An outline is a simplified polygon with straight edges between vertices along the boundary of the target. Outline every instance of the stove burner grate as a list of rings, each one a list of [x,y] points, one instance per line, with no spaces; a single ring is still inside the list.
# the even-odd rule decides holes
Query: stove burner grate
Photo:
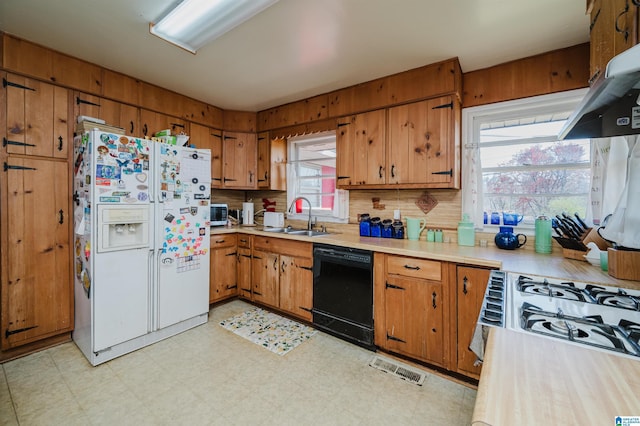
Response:
[[[584,302],[592,302],[589,295],[581,289],[576,287],[573,282],[567,282],[551,283],[545,277],[542,281],[532,279],[532,278],[520,275],[517,281],[517,290],[525,293],[536,294],[559,298]]]
[[[619,289],[616,291],[611,291],[595,285],[587,285],[585,289],[591,296],[597,304],[616,307],[617,308],[638,311],[640,311],[640,297],[636,296],[630,295],[623,289]]]

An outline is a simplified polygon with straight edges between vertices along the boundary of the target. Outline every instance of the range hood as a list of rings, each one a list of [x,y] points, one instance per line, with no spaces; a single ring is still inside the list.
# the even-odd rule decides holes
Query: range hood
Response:
[[[560,133],[559,139],[577,139],[606,137],[636,134],[640,133],[640,44],[639,44],[614,57],[607,65],[605,74],[598,79],[589,90],[576,110],[570,117]]]

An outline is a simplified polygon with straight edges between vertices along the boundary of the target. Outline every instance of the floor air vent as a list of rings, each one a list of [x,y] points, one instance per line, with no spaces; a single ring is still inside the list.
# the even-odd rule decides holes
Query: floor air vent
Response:
[[[369,363],[370,366],[410,382],[421,386],[424,382],[426,376],[425,374],[411,369],[393,361],[381,358],[377,356]]]

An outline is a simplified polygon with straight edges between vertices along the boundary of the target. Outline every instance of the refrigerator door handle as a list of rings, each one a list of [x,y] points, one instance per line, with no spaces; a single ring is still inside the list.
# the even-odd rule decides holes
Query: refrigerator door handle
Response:
[[[148,265],[148,279],[147,283],[148,287],[148,319],[147,328],[148,332],[152,332],[154,330],[153,317],[154,306],[153,299],[153,286],[154,280],[154,258],[155,250],[149,250]]]

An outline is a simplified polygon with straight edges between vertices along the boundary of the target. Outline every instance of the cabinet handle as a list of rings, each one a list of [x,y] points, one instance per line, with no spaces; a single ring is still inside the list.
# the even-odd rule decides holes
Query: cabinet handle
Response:
[[[467,288],[468,278],[465,276],[463,279],[463,289],[462,293],[466,295],[468,292]]]
[[[383,177],[382,173],[383,171],[383,167],[381,166],[379,166],[379,178],[382,178]]]
[[[26,90],[35,91],[37,91],[35,89],[22,85],[15,83],[10,82],[3,78],[3,87],[5,88],[8,86]]]
[[[264,179],[258,179],[258,182],[264,182],[268,181],[268,175],[266,171],[265,170]]]
[[[436,292],[433,292],[432,295],[432,305],[435,310],[437,308],[436,299],[437,296]]]
[[[8,145],[23,146],[27,146],[34,147],[37,145],[33,144],[30,144],[22,142],[8,140],[7,138],[3,138],[3,147],[5,147]]]
[[[254,174],[251,170],[249,173],[249,183],[253,183],[253,176]]]
[[[390,340],[402,343],[406,343],[407,342],[394,336],[390,335],[387,332],[387,340]]]
[[[10,165],[5,162],[4,163],[4,170],[5,172],[11,169],[12,170],[38,170],[35,168],[22,166],[18,166]]]
[[[133,136],[134,130],[134,122],[132,121],[130,121],[130,132]]]
[[[395,176],[395,165],[392,165],[391,168],[391,177],[394,178]]]
[[[629,6],[628,2],[626,2],[624,10],[617,15],[615,22],[615,28],[616,32],[624,34],[624,38],[625,42],[627,42],[629,34],[628,28],[621,29],[619,26],[619,19],[629,11]]]
[[[278,260],[277,256],[274,260],[273,268],[275,272],[276,270],[277,272],[277,266]]]
[[[420,268],[421,267],[417,266],[404,265],[405,270],[406,269],[413,270],[420,270]]]
[[[396,285],[390,284],[387,282],[385,282],[385,288],[388,288],[401,290],[405,290],[405,288],[401,287]]]
[[[146,123],[143,126],[143,135],[146,136],[147,136],[148,132],[148,127]]]
[[[248,241],[245,239],[240,239],[240,242],[245,243]]]
[[[62,209],[58,211],[59,217],[59,221],[58,219],[59,224],[63,224],[64,222],[64,212]]]
[[[285,267],[286,265],[284,260],[281,265],[281,272],[284,273],[285,273]]]
[[[62,151],[63,147],[63,137],[61,136],[59,136],[58,141],[58,151]]]
[[[223,239],[221,240],[217,240],[216,239],[215,244],[220,244],[225,242],[225,240]]]

